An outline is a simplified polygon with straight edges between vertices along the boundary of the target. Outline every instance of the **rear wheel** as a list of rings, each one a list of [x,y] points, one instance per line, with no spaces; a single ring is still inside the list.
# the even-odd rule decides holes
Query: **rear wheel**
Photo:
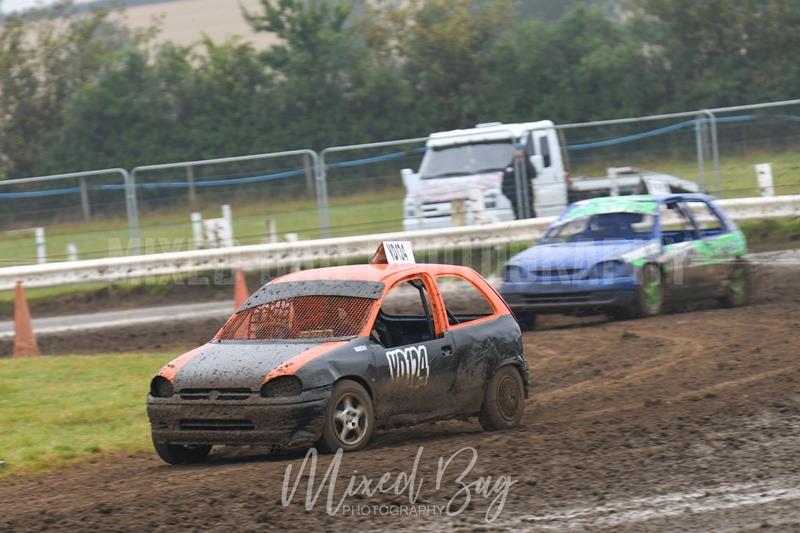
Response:
[[[485,392],[483,406],[479,415],[479,421],[484,430],[490,431],[502,429],[509,429],[518,425],[523,415],[525,398],[524,386],[520,373],[515,367],[508,365],[498,369],[490,380]]]
[[[203,461],[208,455],[212,449],[212,445],[181,445],[177,444],[161,443],[154,440],[153,442],[155,450],[161,459],[172,465],[197,463]]]
[[[733,307],[745,305],[748,303],[750,296],[750,265],[748,261],[740,259],[732,267],[721,300],[721,304],[727,307]]]
[[[346,452],[360,450],[368,444],[375,427],[374,411],[371,399],[364,387],[354,381],[342,380],[334,386],[326,411],[322,435],[318,445],[321,450],[328,453],[334,453],[340,448]]]

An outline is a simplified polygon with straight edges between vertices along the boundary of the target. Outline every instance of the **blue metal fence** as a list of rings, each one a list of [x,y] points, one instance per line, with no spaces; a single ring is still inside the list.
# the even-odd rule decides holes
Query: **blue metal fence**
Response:
[[[634,142],[675,132],[684,129],[697,128],[710,119],[692,119],[628,135],[588,142],[565,145],[567,151],[582,151]],[[249,184],[283,179],[304,174],[305,168],[297,168],[275,173],[253,176],[194,181],[194,187],[201,188]],[[403,158],[411,154],[425,153],[425,146],[410,150],[398,151],[367,157],[331,163],[326,166],[331,169],[360,167]],[[0,200],[54,196],[80,193],[80,187],[66,187],[56,189],[15,192],[0,192]],[[168,189],[187,189],[190,183],[186,180],[146,183],[136,183],[135,188],[143,190]],[[716,118],[717,123],[753,121],[759,115],[738,115]],[[89,188],[93,190],[124,190],[125,184],[103,184]],[[788,121],[799,121],[800,117],[792,115],[777,115],[772,118],[780,117]]]

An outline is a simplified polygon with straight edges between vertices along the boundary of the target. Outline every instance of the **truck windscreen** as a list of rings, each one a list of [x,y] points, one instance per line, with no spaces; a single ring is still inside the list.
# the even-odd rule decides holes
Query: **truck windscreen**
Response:
[[[422,179],[428,179],[469,175],[493,171],[501,171],[513,164],[513,144],[506,140],[501,141],[434,147],[427,151],[420,166],[420,175]]]

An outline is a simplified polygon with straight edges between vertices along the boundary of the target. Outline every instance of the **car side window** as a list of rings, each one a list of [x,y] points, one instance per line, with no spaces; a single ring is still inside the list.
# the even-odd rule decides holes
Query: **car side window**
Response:
[[[391,288],[385,297],[380,310],[389,315],[399,317],[420,317],[424,316],[424,309],[418,288],[414,287],[411,280],[398,284]]]
[[[544,135],[539,138],[539,145],[540,153],[543,159],[543,165],[546,169],[551,166],[551,159],[549,145],[549,139],[548,135]]]
[[[701,237],[708,237],[723,234],[725,226],[723,222],[717,214],[706,202],[698,200],[699,201],[688,201],[683,203],[686,209],[694,220],[698,228]]]
[[[587,215],[555,224],[548,229],[543,240],[549,242],[571,242],[577,240],[586,233],[590,219]]]
[[[428,294],[422,279],[412,279],[398,284],[391,288],[385,297],[371,331],[370,336],[372,340],[387,348],[425,342],[433,339],[435,334]]]
[[[494,313],[492,306],[483,294],[469,281],[459,276],[451,275],[443,275],[436,278],[439,289],[442,295],[447,313],[448,322],[451,326],[470,322]]]
[[[690,241],[699,238],[695,225],[687,213],[686,209],[678,202],[672,202],[660,205],[660,221],[663,244],[667,245]]]

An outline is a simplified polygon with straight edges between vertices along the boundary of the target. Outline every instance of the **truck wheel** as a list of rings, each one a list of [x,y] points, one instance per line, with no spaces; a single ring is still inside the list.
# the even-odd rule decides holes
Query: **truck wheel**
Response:
[[[634,303],[633,316],[643,318],[653,316],[660,314],[663,306],[664,293],[661,272],[657,265],[651,264],[646,264],[641,271],[641,277],[636,289],[636,295]]]
[[[154,448],[161,459],[168,463],[173,465],[197,463],[203,461],[208,455],[212,449],[212,445],[184,445],[163,443],[153,440]]]
[[[751,288],[750,271],[750,264],[747,260],[739,259],[732,267],[726,284],[722,298],[720,300],[721,304],[726,307],[735,307],[745,305],[749,302]]]
[[[334,453],[340,448],[346,452],[360,450],[367,445],[374,431],[375,424],[374,411],[371,399],[364,387],[354,381],[342,380],[334,386],[331,397],[326,409],[321,440],[317,444],[319,449],[327,453]]]
[[[483,405],[478,418],[483,429],[489,431],[514,428],[518,425],[523,415],[525,399],[525,391],[520,373],[514,366],[506,365],[497,370],[490,380],[486,388]]]

